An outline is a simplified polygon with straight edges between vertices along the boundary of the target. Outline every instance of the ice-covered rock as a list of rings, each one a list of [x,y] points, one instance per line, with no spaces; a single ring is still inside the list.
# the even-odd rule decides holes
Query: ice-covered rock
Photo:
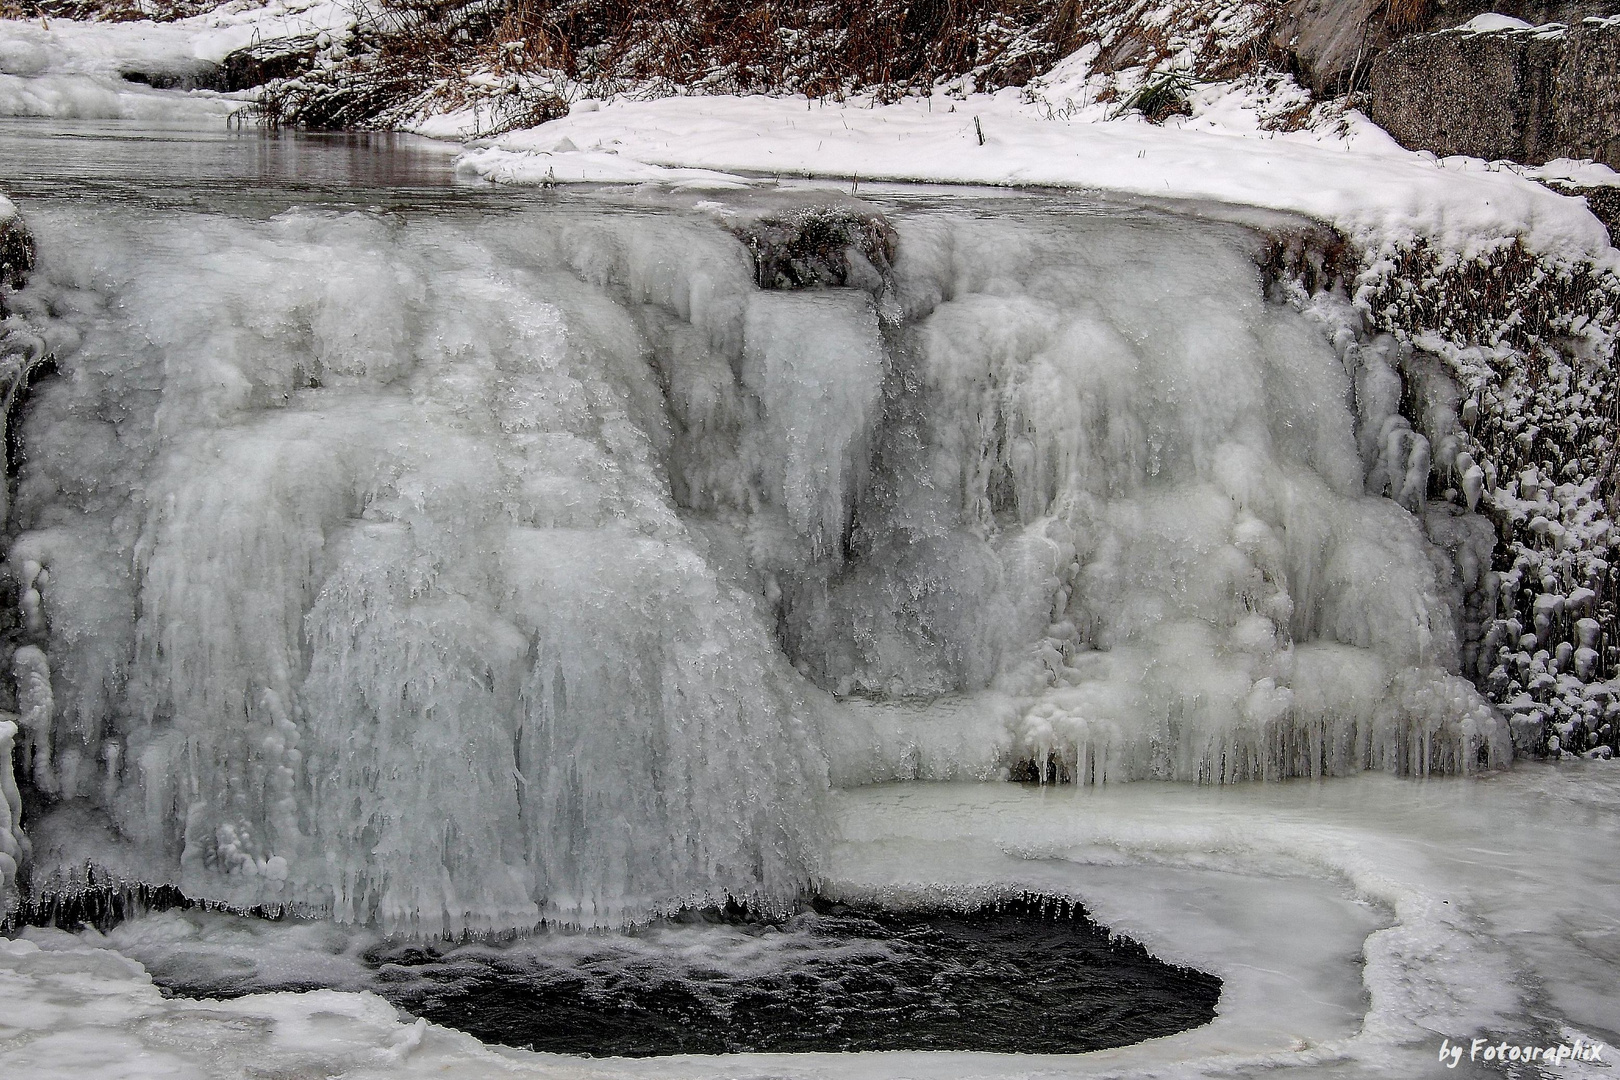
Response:
[[[752,214],[733,224],[733,229],[749,248],[755,263],[755,280],[762,288],[793,289],[820,286],[853,286],[879,292],[895,255],[895,233],[881,213],[870,207],[822,201],[774,213]]]
[[[4,290],[20,288],[34,264],[35,255],[33,239],[14,204],[0,193],[0,319],[5,315]]]

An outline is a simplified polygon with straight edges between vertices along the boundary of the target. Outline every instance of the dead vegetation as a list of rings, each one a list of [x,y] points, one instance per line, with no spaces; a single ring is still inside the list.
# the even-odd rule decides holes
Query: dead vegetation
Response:
[[[978,90],[1023,84],[1065,55],[1077,40],[1081,6],[1076,0],[900,0],[743,3],[729,0],[382,0],[362,13],[354,38],[299,77],[271,84],[261,107],[267,122],[316,126],[389,126],[431,106],[488,109],[490,131],[540,123],[561,113],[572,99],[630,93],[645,97],[681,93],[796,94],[837,99],[864,92],[888,101],[948,79],[966,79]]]

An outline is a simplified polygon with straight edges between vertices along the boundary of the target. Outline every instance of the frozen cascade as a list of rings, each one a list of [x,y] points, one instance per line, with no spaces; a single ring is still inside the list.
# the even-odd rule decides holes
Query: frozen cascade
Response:
[[[1480,520],[1458,508],[1451,531],[1424,528],[1430,436],[1388,422],[1388,346],[1331,344],[1310,318],[1263,299],[1247,230],[1144,213],[1026,216],[902,210],[894,276],[877,296],[854,289],[762,293],[723,208],[674,202],[547,207],[490,216],[289,211],[266,220],[197,211],[43,206],[32,212],[42,266],[12,306],[50,342],[63,376],[37,387],[27,417],[8,568],[23,598],[18,707],[35,753],[19,777],[60,806],[97,806],[130,872],[231,904],[292,904],[404,931],[447,935],[536,924],[620,925],[678,905],[740,898],[770,909],[792,903],[817,877],[826,786],[903,776],[1005,776],[1020,760],[1083,782],[1153,777],[1223,781],[1356,770],[1465,771],[1507,752],[1501,721],[1460,674],[1486,576],[1457,569],[1478,546]]]

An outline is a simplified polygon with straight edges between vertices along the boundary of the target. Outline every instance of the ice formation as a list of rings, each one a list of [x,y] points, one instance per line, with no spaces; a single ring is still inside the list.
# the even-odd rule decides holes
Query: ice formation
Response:
[[[560,922],[615,926],[688,901],[787,905],[817,877],[826,784],[921,776],[1005,776],[1018,765],[1088,783],[1148,777],[1224,781],[1362,770],[1467,771],[1506,752],[1501,721],[1461,674],[1488,583],[1477,561],[1480,518],[1425,506],[1432,437],[1401,420],[1385,343],[1329,342],[1315,322],[1263,297],[1247,231],[1161,215],[898,212],[895,274],[872,290],[760,291],[724,206],[589,202],[487,216],[290,211],[266,220],[199,211],[38,207],[42,267],[14,305],[49,342],[63,373],[33,393],[8,571],[20,586],[19,712],[31,746],[24,781],[62,806],[93,804],[120,839],[131,873],[239,905],[285,904],[432,935]]]
[[[21,826],[22,805],[12,762],[13,745],[18,726],[12,719],[0,720],[0,916],[10,914],[19,898],[19,874],[29,854],[30,843]]]

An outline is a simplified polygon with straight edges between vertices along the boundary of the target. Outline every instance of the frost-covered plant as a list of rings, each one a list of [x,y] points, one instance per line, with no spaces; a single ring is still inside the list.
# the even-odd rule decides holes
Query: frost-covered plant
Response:
[[[863,213],[847,206],[806,206],[781,215],[766,216],[737,226],[734,230],[750,250],[754,263],[756,284],[769,289],[794,289],[818,286],[881,286],[881,278],[886,274],[895,255],[896,237],[893,228],[877,213]]]

